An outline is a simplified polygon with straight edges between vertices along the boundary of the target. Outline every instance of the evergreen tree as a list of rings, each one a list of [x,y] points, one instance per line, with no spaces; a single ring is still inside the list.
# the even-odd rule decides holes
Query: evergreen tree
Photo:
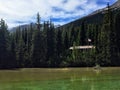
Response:
[[[55,50],[56,46],[55,48],[56,45],[55,36],[56,38],[55,33],[54,25],[50,22],[49,27],[47,30],[47,38],[46,36],[47,42],[47,60],[48,66],[52,66],[52,67],[56,66],[56,62],[54,56],[55,58]]]
[[[11,68],[17,68],[19,66],[17,66],[16,53],[16,46],[15,39],[15,35],[13,35],[15,34],[11,35],[11,39],[10,48],[10,56],[11,64]]]
[[[100,57],[101,55],[101,61],[99,62],[103,65],[107,65],[111,63],[112,55],[113,51],[112,53],[113,43],[113,38],[112,34],[114,33],[113,28],[112,14],[109,7],[109,3],[107,8],[109,9],[105,12],[107,13],[104,15],[103,24],[101,29],[100,42],[100,47],[99,47],[101,50],[100,55],[101,53]]]
[[[57,65],[59,65],[61,61],[62,57],[63,48],[62,37],[62,33],[60,29],[57,31],[56,42],[56,48],[57,60]]]
[[[66,31],[64,38],[64,49],[67,50],[68,50],[70,46],[69,45],[69,40],[67,32]]]
[[[45,49],[44,45],[43,41],[44,43],[43,39],[44,41],[42,31],[40,29],[40,25],[39,27],[40,23],[39,22],[40,22],[39,18],[39,14],[37,14],[37,24],[38,22],[37,26],[38,27],[36,31],[35,29],[33,34],[32,41],[31,52],[31,56],[32,66],[35,67],[41,67],[45,66]]]
[[[44,53],[44,47],[42,43],[44,42],[42,36],[41,31],[40,30],[36,30],[35,32],[34,30],[34,33],[32,41],[31,55],[32,66],[35,67],[42,67],[44,64],[44,56],[45,58]]]
[[[10,59],[8,62],[9,56],[9,34],[7,30],[7,25],[6,25],[4,20],[2,19],[1,18],[0,25],[0,68],[6,68],[10,67],[8,66],[10,62]]]
[[[39,31],[41,27],[39,26],[41,26],[40,23],[40,16],[38,12],[37,14],[37,24],[36,22],[37,26],[37,28]]]
[[[115,19],[114,28],[115,32],[114,37],[115,37],[114,42],[115,47],[114,45],[115,48],[113,49],[115,50],[113,54],[115,54],[117,55],[113,57],[112,64],[118,66],[120,65],[120,34],[119,36],[120,30],[120,12],[119,12],[115,15]]]
[[[86,38],[85,25],[85,21],[83,21],[81,25],[81,29],[80,36],[80,42],[81,40],[80,44],[82,45],[85,45],[86,43]]]
[[[21,37],[20,37],[16,48],[16,52],[17,64],[18,67],[24,67],[25,62],[24,58],[25,50],[25,44],[21,33]]]
[[[74,30],[73,26],[70,26],[69,30],[70,34],[69,37],[69,41],[71,43],[69,43],[71,47],[73,45],[75,38],[74,39],[75,34],[75,30]],[[67,32],[65,32],[64,37],[66,35],[67,37]]]
[[[74,66],[78,66],[79,62],[79,57],[78,59],[79,55],[78,50],[74,47],[76,47],[76,42],[73,43],[72,58],[72,62],[71,65]]]

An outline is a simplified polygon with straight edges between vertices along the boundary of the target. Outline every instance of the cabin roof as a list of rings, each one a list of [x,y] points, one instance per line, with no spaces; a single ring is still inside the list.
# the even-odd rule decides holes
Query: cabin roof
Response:
[[[86,46],[77,46],[73,47],[73,46],[68,49],[73,50],[74,48],[77,49],[91,49],[96,47],[92,45],[88,45]]]

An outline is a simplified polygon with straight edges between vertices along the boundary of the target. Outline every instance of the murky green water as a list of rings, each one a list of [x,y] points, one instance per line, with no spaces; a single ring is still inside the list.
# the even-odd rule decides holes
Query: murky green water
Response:
[[[92,68],[72,68],[54,69],[30,69],[12,70],[1,70],[0,73],[0,90],[120,90],[120,67],[115,67],[117,68],[103,68],[100,70],[95,70]]]

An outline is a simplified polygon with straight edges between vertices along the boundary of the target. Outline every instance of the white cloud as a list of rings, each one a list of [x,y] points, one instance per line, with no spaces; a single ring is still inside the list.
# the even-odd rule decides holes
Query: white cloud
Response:
[[[81,6],[81,5],[86,3],[88,1],[86,0],[69,0],[68,3],[67,3],[62,7],[67,11],[74,11],[75,10],[77,6]]]
[[[34,21],[36,20],[31,17],[35,17],[37,12],[39,12],[43,20],[47,20],[51,17],[50,16],[58,18],[63,18],[78,17],[78,16],[80,17],[89,13],[99,8],[101,8],[105,6],[101,6],[97,5],[96,0],[91,0],[88,4],[88,0],[0,0],[0,18],[1,18],[5,19],[9,27],[12,27],[17,25],[20,23],[16,23],[16,21],[20,21],[26,23],[30,23],[30,21],[31,21],[35,22]],[[62,10],[60,11],[56,11],[58,12],[53,11],[53,7],[59,8]],[[67,21],[65,21],[59,23],[62,23],[62,24],[66,22]],[[67,12],[73,12],[71,13],[65,13]],[[56,24],[60,24],[58,23],[60,22],[56,22]],[[81,9],[79,8],[77,7],[81,7]]]

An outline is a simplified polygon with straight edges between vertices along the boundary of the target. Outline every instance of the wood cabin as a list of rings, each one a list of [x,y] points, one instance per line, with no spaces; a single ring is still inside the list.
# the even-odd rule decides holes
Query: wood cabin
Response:
[[[85,50],[94,49],[96,47],[92,45],[88,45],[86,46],[77,46],[73,47],[73,46],[69,48],[71,50],[76,49],[81,50]]]

